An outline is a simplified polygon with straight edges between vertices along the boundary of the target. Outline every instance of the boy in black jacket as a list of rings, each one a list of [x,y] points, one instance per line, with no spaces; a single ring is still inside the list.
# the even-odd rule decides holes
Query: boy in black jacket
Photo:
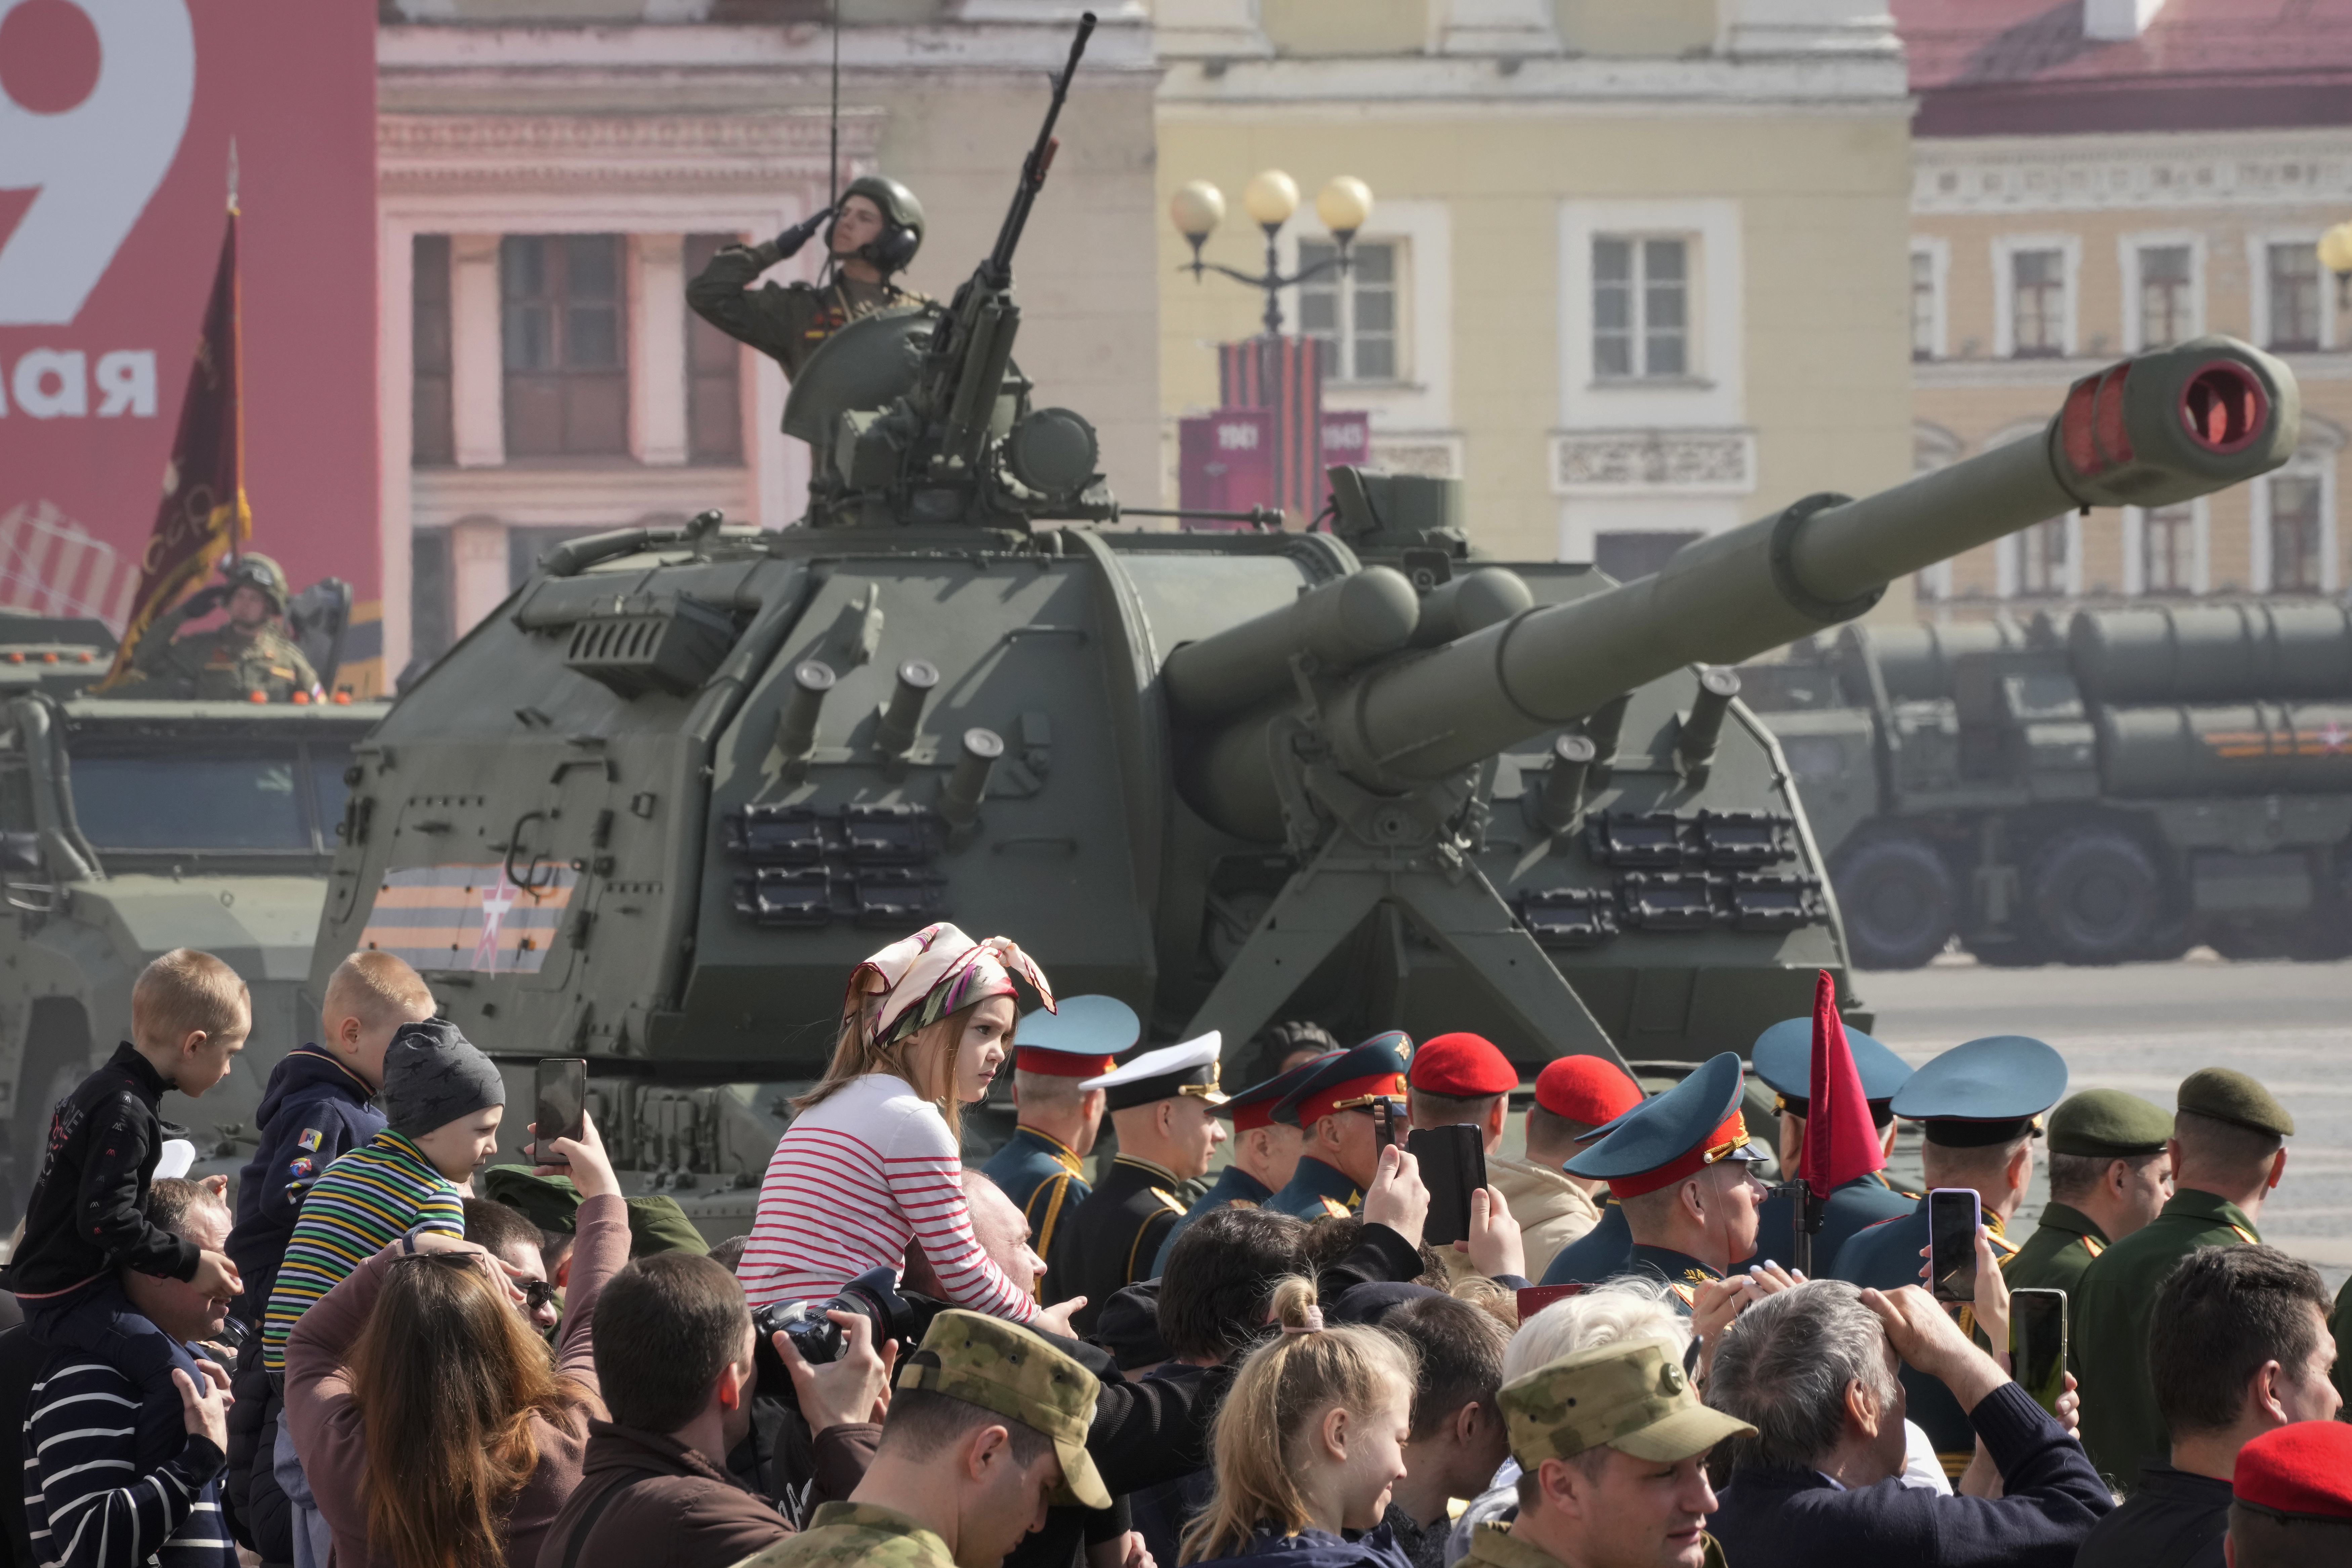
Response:
[[[272,1459],[282,1402],[271,1388],[260,1352],[260,1325],[305,1194],[336,1158],[373,1139],[387,1123],[371,1101],[383,1085],[385,1051],[401,1025],[429,1020],[436,1004],[427,985],[408,963],[390,952],[364,950],[344,959],[326,985],[320,1039],[290,1052],[272,1072],[257,1114],[259,1144],[238,1179],[236,1222],[226,1247],[247,1287],[236,1310],[253,1331],[250,1353],[239,1358],[229,1419],[228,1468],[225,1481],[239,1537],[270,1563],[291,1562],[291,1514],[274,1476]]]
[[[163,1121],[159,1101],[167,1088],[195,1099],[226,1079],[251,1028],[249,989],[229,966],[213,955],[183,947],[155,959],[141,974],[132,991],[132,1041],[119,1046],[112,1058],[55,1107],[20,1245],[7,1268],[6,1288],[18,1296],[33,1334],[57,1349],[89,1351],[131,1374],[142,1388],[169,1377],[172,1356],[160,1331],[129,1308],[112,1277],[118,1268],[182,1280],[212,1296],[234,1296],[242,1289],[236,1268],[224,1252],[202,1249],[148,1220],[144,1204],[164,1139],[183,1131]]]

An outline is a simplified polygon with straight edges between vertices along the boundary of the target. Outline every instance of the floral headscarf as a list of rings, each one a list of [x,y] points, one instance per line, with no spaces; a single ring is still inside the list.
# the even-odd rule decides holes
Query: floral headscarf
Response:
[[[883,949],[859,964],[850,978],[843,1011],[862,1013],[866,1037],[876,1048],[887,1047],[962,1008],[992,996],[1015,994],[1015,978],[1033,987],[1049,1011],[1056,1005],[1045,973],[1010,940],[1000,935],[976,942],[950,922],[937,922]]]

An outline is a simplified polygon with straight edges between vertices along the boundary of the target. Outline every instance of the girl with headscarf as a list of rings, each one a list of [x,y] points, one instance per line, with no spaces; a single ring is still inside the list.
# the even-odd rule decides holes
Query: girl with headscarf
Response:
[[[900,1267],[911,1242],[919,1243],[952,1305],[1066,1331],[1067,1302],[1045,1313],[989,1258],[975,1238],[961,1182],[960,1109],[982,1099],[1005,1056],[1016,1019],[1015,981],[1027,985],[1050,1010],[1054,1005],[1046,977],[1011,941],[999,936],[978,942],[943,921],[885,948],[856,967],[849,981],[835,1051],[824,1079],[793,1103],[797,1114],[771,1159],[738,1273],[752,1306],[831,1297],[848,1280],[878,1266]]]

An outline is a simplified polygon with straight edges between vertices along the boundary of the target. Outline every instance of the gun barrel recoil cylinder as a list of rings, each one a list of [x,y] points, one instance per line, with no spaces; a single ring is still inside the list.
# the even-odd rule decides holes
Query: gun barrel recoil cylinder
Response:
[[[825,698],[838,679],[830,667],[820,661],[807,660],[793,668],[792,691],[778,718],[777,748],[788,768],[803,770],[814,751],[818,724]]]
[[[1715,668],[1699,672],[1698,689],[1687,716],[1681,721],[1674,752],[1678,769],[1686,775],[1699,774],[1711,765],[1729,704],[1741,689],[1738,675],[1732,669]]]
[[[887,759],[903,759],[912,747],[926,702],[940,679],[938,668],[923,659],[907,659],[898,667],[894,689],[876,731],[875,746]]]
[[[1570,830],[1581,814],[1584,789],[1590,769],[1598,753],[1594,742],[1587,735],[1571,732],[1557,737],[1538,789],[1533,794],[1538,823],[1546,831],[1556,834]]]
[[[936,808],[953,830],[968,829],[974,825],[993,769],[1005,749],[1005,742],[993,731],[981,727],[966,729],[961,737],[961,751],[951,773],[942,785]]]

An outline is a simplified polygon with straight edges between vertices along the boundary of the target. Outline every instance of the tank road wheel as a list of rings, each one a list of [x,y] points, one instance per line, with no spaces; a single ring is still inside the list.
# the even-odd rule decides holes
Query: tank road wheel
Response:
[[[1931,847],[1911,838],[1889,837],[1865,841],[1842,858],[1834,880],[1852,961],[1862,969],[1908,969],[1922,966],[1942,951],[1953,931],[1958,900],[1949,868]]]
[[[2035,870],[2030,900],[2037,926],[2060,961],[2078,964],[2113,964],[2140,957],[2147,951],[2165,911],[2160,875],[2147,853],[2130,837],[2112,829],[2059,835],[2049,843]]]

